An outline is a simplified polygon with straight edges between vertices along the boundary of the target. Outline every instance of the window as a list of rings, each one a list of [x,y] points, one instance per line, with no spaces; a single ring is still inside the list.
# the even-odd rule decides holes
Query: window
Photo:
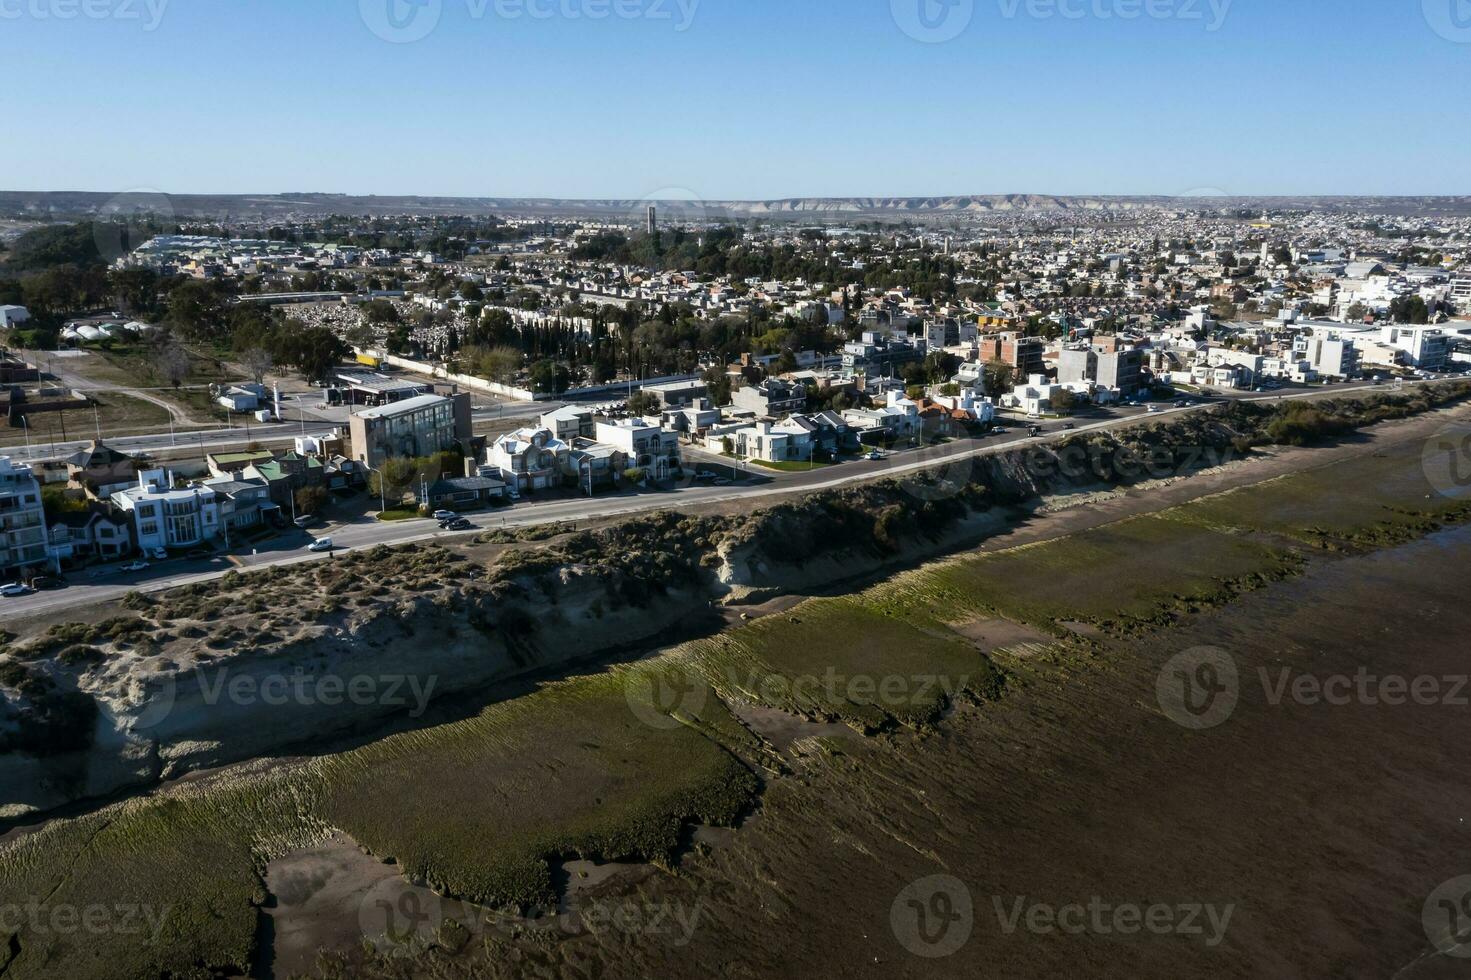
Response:
[[[156,522],[147,522],[140,525],[140,535],[147,536],[156,535],[158,532],[158,526]]]

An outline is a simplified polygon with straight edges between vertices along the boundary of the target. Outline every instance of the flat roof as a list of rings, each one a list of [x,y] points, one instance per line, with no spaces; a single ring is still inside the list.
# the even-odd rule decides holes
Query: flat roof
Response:
[[[449,404],[451,399],[437,395],[421,395],[415,397],[355,413],[355,417],[370,419],[389,417],[410,413],[441,404]]]

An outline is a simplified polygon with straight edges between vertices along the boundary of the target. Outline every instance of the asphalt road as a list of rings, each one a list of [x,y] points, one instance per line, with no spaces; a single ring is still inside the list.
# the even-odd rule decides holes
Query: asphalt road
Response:
[[[919,449],[894,452],[881,461],[858,460],[798,473],[780,473],[749,464],[746,479],[724,487],[688,482],[673,489],[638,493],[613,493],[601,497],[522,501],[507,510],[471,515],[476,531],[441,532],[432,521],[379,522],[371,516],[282,535],[257,552],[246,551],[206,560],[177,559],[156,563],[145,572],[128,574],[111,565],[74,573],[69,588],[0,600],[0,619],[37,614],[113,599],[132,591],[154,592],[219,577],[229,571],[333,559],[327,554],[309,553],[304,549],[313,537],[331,537],[339,550],[461,537],[488,529],[591,520],[676,507],[737,501],[747,502],[803,490],[818,490],[954,464],[980,456],[1052,441],[1080,432],[1117,428],[1191,412],[1205,411],[1224,400],[1219,398],[1190,407],[1151,412],[1141,408],[1116,408],[1072,419],[1073,431],[1062,420],[1041,421],[1042,435],[1030,438],[1027,419],[1001,418],[1007,434],[960,439]],[[1327,397],[1377,389],[1373,385],[1339,385],[1266,393],[1232,393],[1231,398],[1252,401],[1272,401]],[[694,471],[713,464],[719,458],[695,451],[692,457]]]

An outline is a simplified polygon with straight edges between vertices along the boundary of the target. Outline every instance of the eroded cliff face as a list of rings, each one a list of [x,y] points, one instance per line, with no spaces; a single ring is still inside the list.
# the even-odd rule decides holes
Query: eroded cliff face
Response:
[[[666,632],[688,616],[692,603],[709,604],[708,590],[699,582],[673,584],[636,605],[620,596],[621,578],[577,563],[544,575],[489,579],[487,567],[444,549],[430,549],[442,576],[411,582],[385,580],[380,572],[419,550],[384,551],[357,564],[349,581],[319,581],[312,571],[270,577],[271,581],[237,581],[213,594],[132,601],[133,615],[52,632],[14,644],[8,653],[35,679],[30,696],[16,692],[2,706],[17,726],[78,724],[74,719],[37,720],[51,698],[81,696],[91,703],[88,735],[51,751],[12,749],[0,755],[0,803],[10,818],[148,785],[196,770],[283,751],[310,752],[314,744],[336,736],[417,722],[435,701],[484,689],[498,682],[607,654]],[[264,611],[252,613],[249,599],[255,589],[275,592]],[[339,597],[360,588],[377,592],[361,607]],[[113,639],[119,620],[129,627]]]

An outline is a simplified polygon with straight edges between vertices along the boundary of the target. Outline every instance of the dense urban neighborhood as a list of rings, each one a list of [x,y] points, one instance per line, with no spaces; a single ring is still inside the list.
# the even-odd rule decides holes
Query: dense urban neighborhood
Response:
[[[88,222],[42,224],[11,237],[0,276],[0,389],[12,437],[0,463],[0,580],[10,595],[65,584],[65,575],[98,563],[125,562],[136,573],[152,562],[252,549],[346,512],[374,511],[381,521],[438,517],[442,528],[470,528],[465,512],[510,509],[537,500],[664,492],[701,485],[749,487],[782,474],[886,460],[953,442],[1072,429],[1073,422],[1258,395],[1299,394],[1341,382],[1394,385],[1471,369],[1471,219],[1183,204],[1066,215],[1043,210],[946,223],[661,222],[656,205],[632,220],[425,216],[305,218],[238,227],[160,224],[153,214],[97,214]],[[138,244],[104,254],[113,238]]]

